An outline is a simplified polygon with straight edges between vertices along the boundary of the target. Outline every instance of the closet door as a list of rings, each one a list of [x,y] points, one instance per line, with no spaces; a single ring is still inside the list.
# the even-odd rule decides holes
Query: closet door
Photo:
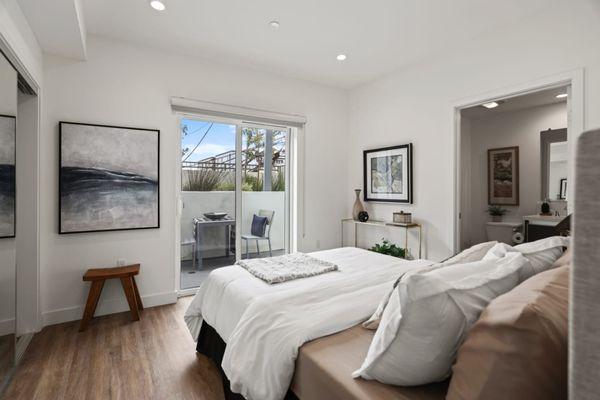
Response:
[[[16,318],[15,314],[16,302],[16,244],[15,240],[16,230],[16,182],[15,178],[16,146],[17,79],[17,73],[0,52],[0,394],[4,388],[15,364],[15,338]]]

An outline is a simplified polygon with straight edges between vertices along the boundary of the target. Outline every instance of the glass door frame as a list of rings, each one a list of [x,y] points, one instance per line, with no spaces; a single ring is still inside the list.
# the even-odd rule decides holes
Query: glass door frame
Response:
[[[270,129],[274,130],[285,131],[285,149],[286,153],[285,176],[284,205],[284,250],[285,254],[290,253],[294,247],[291,246],[292,230],[291,206],[292,204],[291,199],[292,173],[291,173],[294,150],[292,136],[293,129],[287,126],[272,124],[265,124],[245,121],[241,121],[238,134],[236,129],[236,141],[239,137],[240,143],[239,152],[236,144],[236,163],[239,158],[240,165],[236,165],[236,179],[239,171],[240,187],[240,193],[239,210],[238,207],[238,202],[236,197],[236,215],[242,215],[242,210],[243,206],[241,196],[243,191],[241,183],[242,177],[241,161],[242,143],[242,129],[246,127],[258,129]],[[241,236],[238,235],[236,230],[236,249],[240,249],[236,254],[236,261],[241,259]],[[236,182],[236,196],[237,194],[237,184]],[[239,237],[240,244],[237,242]]]
[[[175,269],[176,289],[179,296],[183,296],[195,294],[198,288],[181,289],[181,221],[183,205],[182,194],[181,128],[180,130],[182,120],[187,119],[232,125],[236,126],[235,149],[236,158],[235,183],[235,202],[236,224],[235,253],[236,261],[240,261],[242,253],[241,249],[242,241],[241,237],[242,193],[242,131],[243,127],[257,128],[261,129],[270,128],[286,131],[285,147],[286,151],[284,210],[284,253],[294,252],[297,247],[296,240],[297,236],[296,232],[297,228],[296,219],[297,192],[296,188],[298,176],[297,153],[297,141],[298,129],[291,126],[253,122],[246,119],[235,119],[201,114],[177,112],[177,131],[178,143],[175,148],[176,154],[176,200],[175,245]]]

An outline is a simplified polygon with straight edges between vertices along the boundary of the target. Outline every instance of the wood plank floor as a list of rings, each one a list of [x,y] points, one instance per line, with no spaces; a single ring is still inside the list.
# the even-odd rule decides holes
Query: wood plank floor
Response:
[[[140,322],[131,322],[129,313],[116,314],[93,319],[85,333],[78,333],[79,321],[47,327],[34,337],[5,394],[1,399],[52,399],[124,399],[128,400],[147,399],[199,399],[204,400],[223,399],[221,379],[216,366],[205,357],[195,352],[195,345],[183,321],[183,315],[192,298],[181,298],[177,304],[146,309],[142,313]]]

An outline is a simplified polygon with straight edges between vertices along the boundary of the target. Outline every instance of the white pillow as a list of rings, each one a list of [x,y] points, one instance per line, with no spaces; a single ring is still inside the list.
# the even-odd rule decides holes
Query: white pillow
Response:
[[[442,266],[439,262],[425,267],[418,268],[408,271],[401,275],[385,294],[379,304],[377,308],[370,318],[362,323],[363,327],[370,330],[377,330],[380,323],[381,317],[388,303],[390,297],[396,288],[399,282],[406,279],[413,274],[418,273],[425,273]]]
[[[390,298],[362,366],[352,374],[356,378],[374,379],[387,384],[410,386],[445,380],[449,376],[456,353],[470,327],[474,324],[487,304],[496,297],[512,289],[522,281],[521,276],[531,274],[531,264],[522,254],[513,252],[500,259],[484,260],[441,268],[422,274],[414,274],[399,283]]]
[[[518,252],[524,255],[531,263],[535,274],[542,272],[551,268],[556,260],[563,254],[563,248],[569,246],[571,240],[567,237],[555,236],[527,243],[521,244],[514,247],[503,243],[499,243],[490,249],[483,259],[501,258],[510,252]]]
[[[454,265],[460,263],[467,263],[481,260],[491,248],[495,246],[498,242],[496,240],[475,245],[465,250],[441,263],[436,263],[425,269],[420,269],[417,271],[411,271],[401,276],[385,294],[372,316],[362,324],[365,329],[376,330],[378,327],[384,310],[394,289],[395,289],[399,281],[406,278],[413,273],[423,273],[428,272],[436,268]]]
[[[458,254],[448,259],[442,263],[441,262],[442,266],[447,266],[462,263],[467,263],[481,260],[486,255],[488,251],[498,243],[497,241],[489,241],[472,246],[469,248],[464,250]]]

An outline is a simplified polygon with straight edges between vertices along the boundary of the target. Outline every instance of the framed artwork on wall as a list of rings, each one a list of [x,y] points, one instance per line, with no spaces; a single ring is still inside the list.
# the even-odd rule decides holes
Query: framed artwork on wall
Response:
[[[16,229],[16,184],[15,175],[16,153],[16,116],[0,115],[0,238],[14,238]]]
[[[159,228],[159,130],[66,122],[59,122],[60,153],[59,158],[59,234],[106,231]]]
[[[493,205],[519,205],[519,150],[518,146],[492,149],[488,149],[488,204]]]
[[[560,191],[559,196],[558,196],[560,200],[566,200],[567,196],[567,180],[566,178],[562,178],[561,180],[560,178]]]
[[[363,155],[364,195],[364,201],[413,203],[412,188],[413,190],[412,173],[412,143],[408,144],[370,150],[364,150]]]

